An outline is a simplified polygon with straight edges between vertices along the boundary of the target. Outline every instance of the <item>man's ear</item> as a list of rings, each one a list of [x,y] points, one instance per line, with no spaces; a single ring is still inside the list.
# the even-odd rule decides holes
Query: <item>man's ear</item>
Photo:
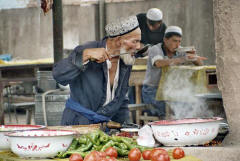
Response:
[[[165,36],[163,39],[164,44],[166,44],[167,38]]]

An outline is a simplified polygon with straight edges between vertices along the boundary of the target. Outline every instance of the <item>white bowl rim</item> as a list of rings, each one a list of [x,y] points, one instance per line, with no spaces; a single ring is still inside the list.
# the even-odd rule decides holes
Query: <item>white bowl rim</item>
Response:
[[[137,128],[121,128],[120,131],[127,132],[138,132],[140,130]]]
[[[46,127],[47,126],[41,125],[26,125],[22,124],[24,125],[18,124],[20,125],[11,124],[13,125],[0,125],[0,133],[1,132],[9,132],[22,131],[26,131],[33,130],[42,129]],[[14,128],[14,127],[18,129],[16,129],[2,130],[1,129],[1,128],[5,128],[6,127],[6,129],[8,128],[7,127],[12,128],[10,127]]]
[[[148,123],[149,125],[162,126],[176,125],[189,124],[204,123],[214,122],[218,122],[224,119],[220,117],[213,117],[211,118],[192,118],[178,119],[168,120],[164,120],[156,121]],[[197,122],[179,122],[182,121],[186,121],[184,120],[189,121],[194,120]]]
[[[48,129],[45,129],[41,130],[31,130],[19,131],[7,133],[6,132],[5,136],[12,137],[22,137],[33,138],[48,137],[55,137],[68,136],[75,135],[79,134],[75,131],[71,130],[58,130]],[[41,135],[37,136],[37,135],[32,136],[28,135],[18,135],[25,132],[28,132],[26,131],[33,132],[48,132],[52,131],[57,132],[69,132],[64,134],[58,135]]]

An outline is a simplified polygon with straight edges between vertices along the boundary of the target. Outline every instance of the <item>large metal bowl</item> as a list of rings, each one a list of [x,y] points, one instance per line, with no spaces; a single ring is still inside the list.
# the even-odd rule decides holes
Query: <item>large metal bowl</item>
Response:
[[[197,118],[193,118],[178,120],[164,120],[148,123],[151,125],[153,132],[155,138],[161,143],[166,146],[173,146],[202,145],[206,143],[211,141],[217,136],[219,128],[219,124],[222,119],[223,118],[216,117],[212,118],[207,118],[203,119]]]
[[[33,130],[29,131],[15,132],[6,134],[9,138],[12,153],[13,152],[23,158],[52,158],[57,155],[58,152],[62,152],[66,151],[70,144],[71,144],[72,140],[77,133],[75,131],[65,130]]]
[[[19,131],[28,130],[34,130],[43,128],[46,126],[38,125],[0,125],[0,151],[9,150],[10,150],[10,145],[8,137],[3,134],[5,134],[9,132]]]

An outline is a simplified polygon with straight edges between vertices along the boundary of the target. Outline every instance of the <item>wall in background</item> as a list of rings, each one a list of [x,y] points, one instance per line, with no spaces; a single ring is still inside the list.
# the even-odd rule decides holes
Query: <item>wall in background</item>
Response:
[[[194,45],[197,50],[199,55],[209,57],[205,64],[215,64],[214,30],[213,23],[213,2],[208,0],[184,0],[180,1],[174,0],[120,0],[115,0],[110,2],[106,1],[105,7],[106,23],[111,21],[118,17],[120,17],[137,14],[141,12],[145,12],[150,8],[155,7],[160,8],[163,12],[163,20],[168,25],[177,25],[183,28],[183,46]],[[11,53],[14,58],[27,59],[33,59],[53,57],[52,19],[52,15],[51,11],[45,15],[41,11],[38,0],[25,0],[25,7],[20,7],[24,5],[18,5],[19,7],[4,8],[3,6],[2,0],[0,0],[0,54]],[[99,39],[99,20],[98,11],[99,13],[98,2],[95,0],[84,1],[76,0],[63,0],[63,26],[64,48],[67,49],[72,49],[79,44],[89,41]]]

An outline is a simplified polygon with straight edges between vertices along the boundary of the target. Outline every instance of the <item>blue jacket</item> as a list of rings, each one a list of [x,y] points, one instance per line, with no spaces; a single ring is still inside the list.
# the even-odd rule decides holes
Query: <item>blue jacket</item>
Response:
[[[61,84],[65,85],[69,84],[71,91],[70,95],[71,99],[78,103],[82,106],[99,114],[111,118],[117,114],[119,110],[123,109],[127,109],[128,101],[127,95],[128,87],[128,83],[132,67],[124,64],[122,60],[120,60],[120,65],[118,86],[115,92],[115,98],[111,102],[104,106],[103,105],[106,99],[107,79],[107,66],[106,62],[102,63],[90,62],[85,65],[82,64],[82,54],[84,49],[91,48],[105,48],[106,44],[106,38],[105,40],[97,41],[90,42],[80,46],[76,47],[69,57],[62,60],[55,64],[53,70],[53,76],[56,81]]]

